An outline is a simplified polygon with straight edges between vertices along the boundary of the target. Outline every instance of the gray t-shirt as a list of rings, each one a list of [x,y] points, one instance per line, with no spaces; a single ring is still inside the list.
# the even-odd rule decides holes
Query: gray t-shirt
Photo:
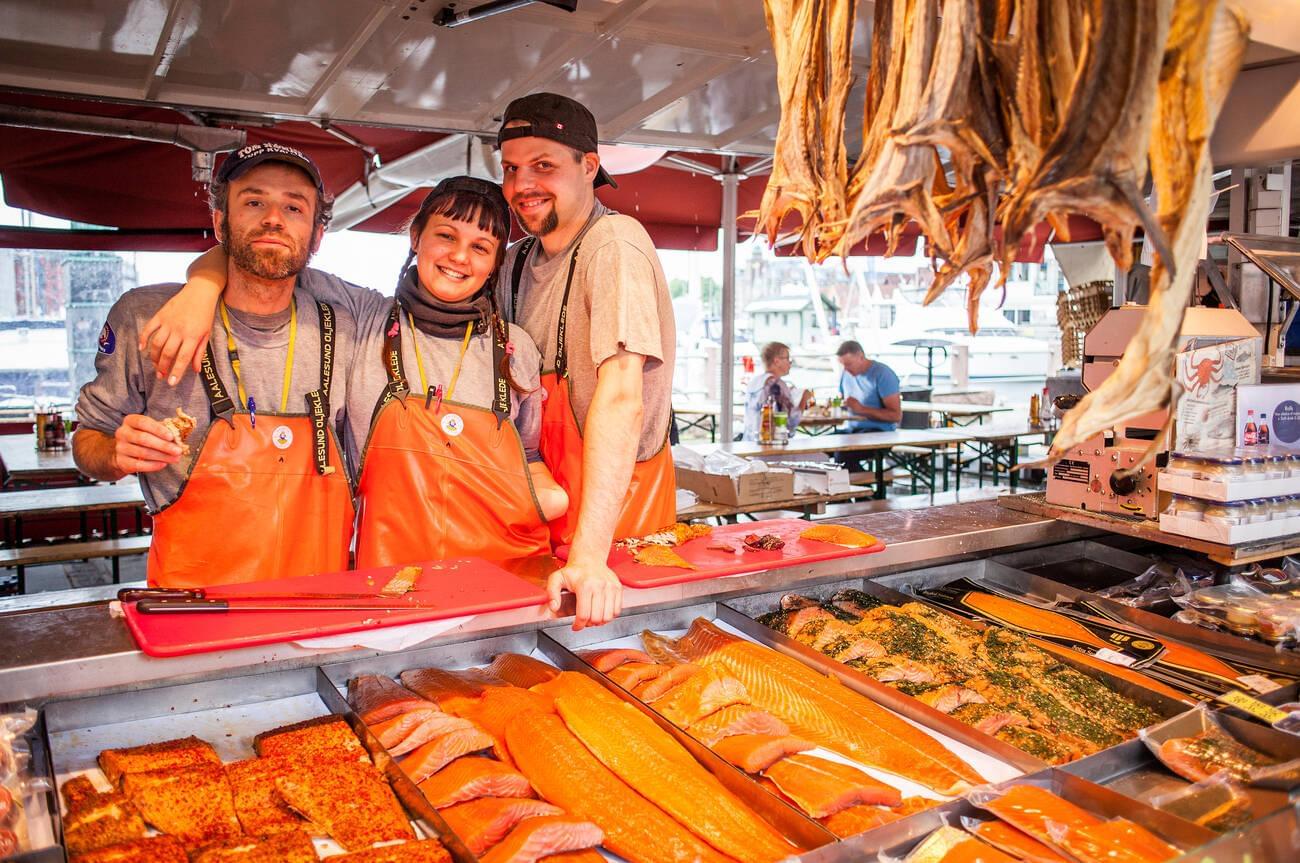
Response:
[[[351,463],[359,468],[374,410],[388,381],[385,365],[385,329],[394,298],[352,284],[333,275],[309,268],[299,276],[303,290],[329,303],[346,309],[357,322],[359,335],[356,359],[348,369],[347,435],[345,439]],[[535,344],[522,329],[510,324],[507,335],[513,347],[510,366],[515,383],[529,392],[523,394],[511,389],[511,415],[529,461],[540,461],[538,450],[541,426],[540,358]],[[412,330],[403,314],[401,332],[403,370],[414,398],[422,398],[416,344],[423,362],[427,385],[448,387],[460,352],[462,337],[442,338]],[[495,393],[492,335],[474,335],[467,350],[452,398],[456,401],[491,410]]]
[[[157,377],[150,359],[137,350],[138,332],[149,319],[182,286],[173,284],[138,287],[121,296],[110,311],[96,360],[97,376],[80,390],[76,414],[81,425],[112,436],[128,414],[143,414],[159,420],[174,416],[178,406],[198,422],[187,441],[192,453],[158,472],[138,474],[142,490],[151,512],[157,512],[175,500],[193,461],[197,457],[211,422],[210,406],[202,376],[187,372],[174,387]],[[259,415],[278,413],[290,330],[290,310],[267,316],[232,309],[228,309],[246,392],[254,401]],[[320,318],[314,299],[302,290],[301,281],[295,295],[298,325],[287,414],[307,414],[305,395],[320,388]],[[348,397],[346,376],[340,372],[352,364],[356,332],[354,320],[346,310],[335,304],[335,351],[329,406],[336,433],[340,433]],[[215,317],[211,337],[211,351],[215,368],[225,388],[237,399],[236,379],[229,360],[226,335],[219,316]]]
[[[639,434],[638,461],[647,459],[665,446],[671,407],[672,378],[675,361],[675,324],[668,285],[652,241],[642,225],[633,218],[611,212],[597,200],[590,224],[575,241],[581,243],[570,294],[566,333],[571,392],[577,420],[584,427],[596,387],[598,366],[622,349],[645,357],[643,385],[644,416]],[[542,352],[543,369],[554,369],[559,314],[573,246],[558,255],[543,261],[541,243],[536,243],[522,274],[514,318],[532,338]],[[521,244],[509,248],[499,279],[499,299],[502,310],[510,310],[512,269]]]

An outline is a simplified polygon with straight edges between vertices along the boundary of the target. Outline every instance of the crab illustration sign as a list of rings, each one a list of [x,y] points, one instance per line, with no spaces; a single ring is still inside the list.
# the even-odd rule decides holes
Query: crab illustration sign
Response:
[[[1178,404],[1175,450],[1195,450],[1209,447],[1234,446],[1237,436],[1238,388],[1258,383],[1260,374],[1260,340],[1251,338],[1208,342],[1204,337],[1191,340],[1177,355],[1176,376],[1183,392]]]

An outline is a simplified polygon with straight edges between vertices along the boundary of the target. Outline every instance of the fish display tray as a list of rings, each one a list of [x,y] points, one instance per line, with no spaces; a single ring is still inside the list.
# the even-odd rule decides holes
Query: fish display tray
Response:
[[[684,634],[695,619],[704,618],[732,634],[785,653],[791,653],[771,637],[771,631],[720,603],[703,603],[697,605],[633,615],[625,615],[598,629],[587,629],[577,632],[561,628],[546,630],[546,635],[571,651],[582,649],[642,648],[640,633],[645,630],[675,637]],[[842,678],[847,685],[859,694],[886,707],[936,739],[990,781],[1002,781],[1043,765],[1020,754],[1019,764],[1000,757],[1009,747],[912,699],[906,699],[907,703],[890,698],[892,691],[879,692],[883,687],[859,687],[853,680]],[[863,768],[876,779],[899,789],[903,796],[920,796],[938,800],[940,796],[916,783],[843,758],[837,754],[818,748],[810,753]],[[591,674],[656,718],[659,723],[704,747],[657,712],[577,657]]]
[[[282,642],[543,605],[548,600],[545,590],[479,558],[419,563],[425,570],[415,589],[403,595],[392,610],[322,610],[256,611],[140,613],[132,602],[122,604],[126,622],[140,649],[151,656],[168,657]],[[323,592],[338,593],[378,593],[401,567],[391,566],[288,579],[222,586],[208,591],[212,595],[253,598],[259,595]]]
[[[1060,576],[1058,580],[1066,581],[1077,589],[1092,591],[1108,588],[1133,579],[1145,572],[1154,562],[1151,555],[1093,540],[1083,540],[1074,542],[1020,550],[991,556],[985,561],[1000,564],[1025,572],[1046,577]],[[1143,548],[1143,544],[1137,543],[1126,537],[1112,536],[1111,540]],[[1151,551],[1168,552],[1156,545]]]
[[[395,678],[404,670],[428,667],[459,669],[488,664],[494,656],[503,653],[517,653],[527,655],[565,671],[576,671],[596,680],[622,700],[636,707],[672,736],[730,791],[801,849],[812,849],[836,841],[836,837],[818,823],[770,793],[744,773],[725,761],[594,670],[559,642],[540,631],[534,631],[476,639],[399,653],[383,655],[322,666],[321,672],[338,698],[343,699],[349,679],[361,674],[377,674]],[[602,848],[601,852],[608,860],[623,860]]]
[[[1059,768],[1051,768],[1033,775],[981,788],[981,792],[1007,790],[1012,786],[1026,784],[1041,787],[1101,818],[1107,819],[1123,817],[1153,832],[1166,841],[1185,850],[1198,848],[1218,838],[1218,834]],[[888,859],[901,860],[926,837],[944,825],[958,826],[963,818],[991,821],[993,815],[963,798],[940,807],[922,812],[908,818],[844,840],[834,846],[817,850],[801,857],[801,863],[872,863]]]
[[[736,575],[748,574],[774,568],[881,552],[887,547],[882,541],[866,548],[847,548],[829,543],[800,539],[799,534],[813,526],[811,522],[799,519],[774,519],[716,527],[708,536],[691,540],[673,549],[696,569],[644,565],[636,562],[628,551],[616,547],[611,553],[608,563],[624,585],[635,588],[651,588]],[[750,551],[743,548],[744,536],[772,534],[785,540],[785,547],[770,551]],[[738,550],[734,552],[709,547],[723,543],[735,546]]]
[[[99,696],[51,703],[44,707],[45,739],[52,774],[59,788],[75,775],[88,775],[99,788],[109,787],[96,758],[103,749],[136,746],[194,735],[210,743],[225,763],[254,756],[253,737],[265,730],[330,714],[342,714],[392,786],[420,838],[439,838],[457,863],[473,863],[474,858],[408,778],[398,769],[323,672],[313,667]],[[340,846],[328,840],[316,840],[318,853],[337,853]]]

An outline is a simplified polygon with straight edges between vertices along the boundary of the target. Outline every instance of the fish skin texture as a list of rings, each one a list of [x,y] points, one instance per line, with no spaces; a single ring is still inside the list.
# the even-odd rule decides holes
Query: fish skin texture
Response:
[[[371,726],[391,719],[412,710],[436,706],[429,701],[384,675],[367,674],[354,677],[348,683],[348,702],[366,725]]]
[[[432,806],[439,809],[482,797],[509,797],[520,798],[533,796],[531,785],[525,776],[501,762],[488,758],[473,756],[464,756],[453,761],[420,783],[418,787]]]

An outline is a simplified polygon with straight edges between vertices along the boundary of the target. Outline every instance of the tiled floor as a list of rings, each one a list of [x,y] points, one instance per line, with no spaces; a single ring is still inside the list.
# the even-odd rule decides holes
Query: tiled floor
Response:
[[[111,562],[105,558],[91,561],[75,561],[67,563],[46,565],[27,568],[25,573],[27,593],[31,593],[112,584]],[[120,566],[121,582],[139,581],[145,579],[146,555],[122,557]],[[13,569],[0,573],[0,580],[13,577]]]

